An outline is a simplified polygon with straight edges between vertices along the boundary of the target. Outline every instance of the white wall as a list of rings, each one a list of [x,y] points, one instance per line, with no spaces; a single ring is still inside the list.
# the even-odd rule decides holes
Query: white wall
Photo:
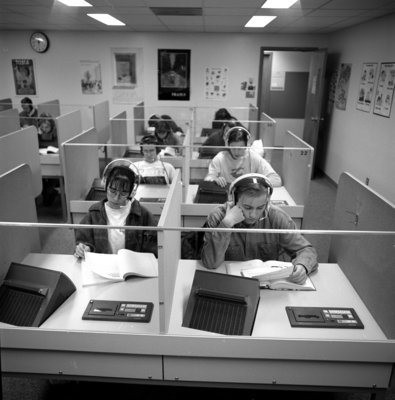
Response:
[[[336,182],[343,171],[349,172],[362,181],[369,177],[371,187],[380,193],[390,201],[395,203],[395,107],[393,103],[390,118],[388,118],[357,110],[356,105],[363,63],[370,62],[395,62],[395,15],[376,20],[339,33],[333,36],[328,49],[330,53],[336,53],[339,57],[339,63],[352,63],[352,68],[346,110],[343,111],[333,108],[328,137],[326,160],[322,168],[326,174]]]

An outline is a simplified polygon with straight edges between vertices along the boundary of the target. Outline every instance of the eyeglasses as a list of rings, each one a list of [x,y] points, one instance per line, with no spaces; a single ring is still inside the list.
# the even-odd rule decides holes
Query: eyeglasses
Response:
[[[108,188],[109,192],[113,195],[119,194],[121,197],[125,197],[129,196],[130,192],[129,191],[119,190],[115,188],[109,187]]]

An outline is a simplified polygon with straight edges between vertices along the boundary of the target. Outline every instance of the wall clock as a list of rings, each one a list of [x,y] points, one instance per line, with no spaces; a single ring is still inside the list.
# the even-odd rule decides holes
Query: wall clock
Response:
[[[33,50],[39,53],[43,53],[47,51],[49,47],[49,39],[47,35],[42,32],[35,32],[31,35],[30,39],[30,43]]]

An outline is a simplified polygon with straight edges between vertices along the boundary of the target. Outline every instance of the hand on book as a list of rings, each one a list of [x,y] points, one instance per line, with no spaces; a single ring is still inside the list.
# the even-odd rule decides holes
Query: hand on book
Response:
[[[89,252],[90,250],[89,246],[88,246],[83,243],[78,243],[76,246],[74,255],[76,258],[83,259],[85,255],[85,252]]]
[[[307,272],[304,266],[300,264],[296,264],[294,267],[292,274],[290,275],[288,279],[292,282],[299,284],[301,284],[301,285],[305,283],[307,278]]]

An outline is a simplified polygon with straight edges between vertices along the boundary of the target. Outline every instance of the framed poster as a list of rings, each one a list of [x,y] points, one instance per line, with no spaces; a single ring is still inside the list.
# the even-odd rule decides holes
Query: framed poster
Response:
[[[17,95],[35,95],[37,94],[33,61],[32,59],[12,59],[12,67],[14,79],[15,86],[15,90]]]
[[[130,50],[113,49],[113,88],[120,89],[120,88],[131,89],[135,88],[137,84],[137,65],[136,67],[137,61],[137,53]]]
[[[102,87],[101,68],[99,62],[91,61],[80,61],[81,73],[81,89],[83,94],[102,94]]]
[[[374,86],[378,63],[363,63],[362,71],[358,94],[357,104],[356,108],[361,111],[370,112],[373,100]]]
[[[395,70],[395,63],[381,63],[380,70],[376,92],[375,97],[375,102],[373,112],[375,114],[387,117],[390,117],[391,110],[394,92]]]
[[[186,101],[190,100],[190,50],[172,50],[158,49],[158,100],[177,100]]]
[[[341,110],[345,110],[346,108],[348,93],[349,84],[351,73],[351,64],[342,63],[340,66],[339,75],[336,88],[335,95],[335,108]]]

